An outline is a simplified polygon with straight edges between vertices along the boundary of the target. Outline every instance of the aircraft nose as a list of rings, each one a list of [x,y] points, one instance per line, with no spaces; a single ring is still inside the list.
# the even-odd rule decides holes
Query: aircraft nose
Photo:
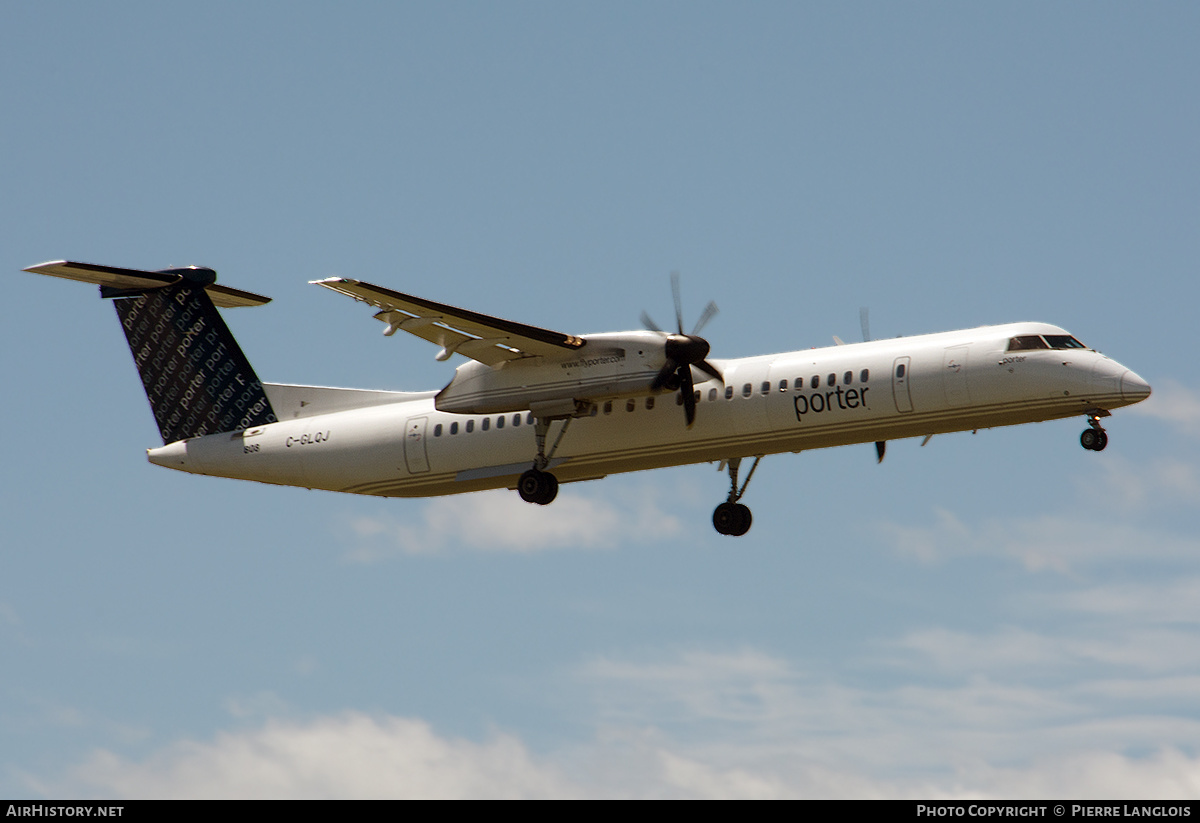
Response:
[[[1147,382],[1141,377],[1131,370],[1126,370],[1121,377],[1121,392],[1124,399],[1130,402],[1139,402],[1147,398],[1151,393],[1151,388]]]

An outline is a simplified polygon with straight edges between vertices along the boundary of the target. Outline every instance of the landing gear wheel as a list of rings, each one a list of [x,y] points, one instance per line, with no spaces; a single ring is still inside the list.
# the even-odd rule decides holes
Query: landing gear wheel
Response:
[[[1083,448],[1094,451],[1102,451],[1107,445],[1108,440],[1107,433],[1102,429],[1089,428],[1083,431],[1080,437],[1080,442]]]
[[[736,517],[734,508],[735,504],[726,502],[719,505],[715,508],[712,519],[714,528],[719,534],[726,535],[732,534],[732,529],[736,521]]]
[[[518,492],[524,501],[541,505],[547,505],[555,499],[558,491],[558,480],[552,473],[541,471],[537,469],[529,469],[522,474],[518,482]]]
[[[752,523],[752,516],[749,508],[741,504],[725,502],[717,506],[713,514],[713,524],[716,531],[722,535],[741,536],[748,532]]]

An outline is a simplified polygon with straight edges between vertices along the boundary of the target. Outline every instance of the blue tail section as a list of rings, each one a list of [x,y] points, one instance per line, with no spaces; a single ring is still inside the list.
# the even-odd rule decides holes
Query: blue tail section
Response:
[[[164,444],[202,435],[243,430],[278,420],[261,382],[216,308],[267,304],[270,298],[215,284],[216,272],[202,267],[177,268],[151,272],[67,261],[54,261],[25,269],[31,272],[100,285],[101,296],[113,300]]]
[[[186,281],[169,287],[151,290],[138,297],[118,297],[113,300],[164,443],[207,434],[241,430],[274,422],[278,419],[254,370],[203,288]]]

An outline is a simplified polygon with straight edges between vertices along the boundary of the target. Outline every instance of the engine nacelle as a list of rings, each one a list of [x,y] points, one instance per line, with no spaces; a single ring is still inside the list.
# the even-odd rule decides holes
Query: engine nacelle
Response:
[[[436,397],[435,407],[442,411],[467,414],[486,414],[542,408],[564,410],[576,405],[648,394],[653,380],[665,362],[664,345],[665,336],[651,332],[625,332],[627,333],[588,335],[583,347],[560,358],[532,357],[507,361],[495,367],[472,361],[459,366],[453,379]]]

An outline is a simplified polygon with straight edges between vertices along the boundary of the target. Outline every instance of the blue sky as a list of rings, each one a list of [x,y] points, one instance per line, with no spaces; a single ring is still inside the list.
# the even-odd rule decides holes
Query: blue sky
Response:
[[[1200,62],[1195,4],[407,3],[95,3],[7,4],[0,29],[0,266],[10,273],[0,315],[6,394],[0,525],[0,796],[1194,797],[1200,788],[1200,372],[1192,356],[1200,251]],[[749,487],[754,529],[740,541],[716,536],[708,519],[727,482],[708,464],[571,485],[545,510],[501,492],[424,501],[357,498],[178,474],[145,462],[158,436],[113,312],[87,287],[19,271],[59,257],[145,269],[197,263],[218,269],[222,283],[275,297],[270,305],[225,315],[264,380],[392,389],[438,389],[452,374],[424,341],[382,337],[367,311],[306,282],[342,275],[572,334],[637,327],[640,311],[670,317],[669,272],[681,271],[688,317],[713,298],[722,312],[705,330],[717,358],[784,351],[856,338],[863,304],[878,338],[1021,320],[1053,321],[1139,372],[1156,390],[1149,402],[1115,413],[1102,455],[1078,448],[1082,419],[892,444],[881,467],[870,446],[767,458]]]

